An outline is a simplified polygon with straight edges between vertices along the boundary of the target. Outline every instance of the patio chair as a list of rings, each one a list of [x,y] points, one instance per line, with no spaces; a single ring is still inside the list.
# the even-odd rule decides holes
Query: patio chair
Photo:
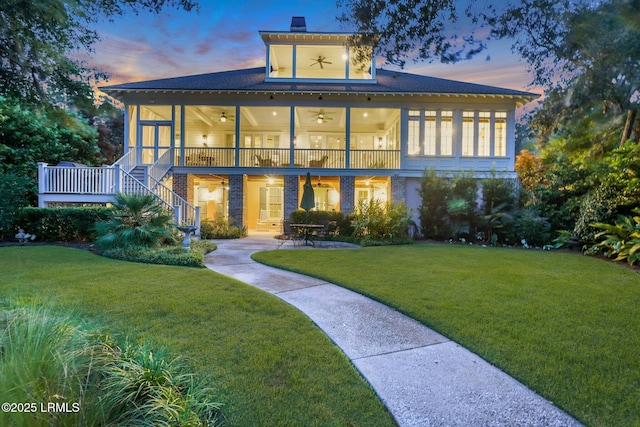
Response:
[[[325,167],[326,162],[328,158],[328,156],[324,155],[321,159],[317,160],[310,160],[309,163],[309,167],[311,167],[320,168]]]
[[[282,234],[276,237],[284,243],[285,241],[290,240],[295,247],[297,243],[302,242],[303,236],[293,229],[289,220],[283,220],[282,223]]]

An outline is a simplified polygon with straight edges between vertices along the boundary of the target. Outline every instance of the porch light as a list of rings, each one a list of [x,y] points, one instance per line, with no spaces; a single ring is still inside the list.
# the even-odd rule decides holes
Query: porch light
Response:
[[[208,136],[205,134],[203,134],[202,137],[202,142],[203,146],[207,146],[207,142]]]
[[[220,123],[221,122],[223,123],[227,121],[227,116],[226,118],[225,112],[222,112],[220,119]]]

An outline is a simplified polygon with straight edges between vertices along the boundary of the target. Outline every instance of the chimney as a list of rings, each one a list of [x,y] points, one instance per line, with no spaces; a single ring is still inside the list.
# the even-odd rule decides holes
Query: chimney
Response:
[[[305,17],[298,17],[294,16],[291,20],[291,24],[290,29],[291,32],[306,32],[307,30]]]

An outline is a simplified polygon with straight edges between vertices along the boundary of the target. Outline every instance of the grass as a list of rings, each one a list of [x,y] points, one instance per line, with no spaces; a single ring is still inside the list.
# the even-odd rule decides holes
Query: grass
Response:
[[[492,248],[442,245],[412,245],[406,246],[327,251],[273,251],[254,254],[257,261],[319,277],[372,297],[405,313],[465,346],[518,379],[584,423],[591,426],[640,426],[640,416],[640,275],[622,266],[601,260],[572,254]]]
[[[99,321],[107,331],[134,340],[148,340],[174,353],[182,354],[198,373],[213,378],[210,385],[219,392],[211,400],[224,403],[223,412],[228,425],[237,426],[346,426],[392,426],[395,422],[374,393],[348,360],[310,320],[289,305],[262,291],[207,270],[131,263],[103,258],[82,250],[45,246],[0,248],[0,296],[28,301],[32,300],[49,301]]]
[[[0,425],[18,427],[118,425],[176,425],[178,421],[192,426],[205,425],[212,427],[218,426],[219,405],[211,400],[212,390],[201,386],[201,381],[189,372],[188,367],[177,357],[170,359],[160,349],[128,344],[122,347],[100,332],[99,328],[87,324],[83,318],[70,313],[63,313],[60,308],[39,304],[19,304],[3,300],[0,304],[0,389],[2,393],[2,402],[26,404],[28,410],[0,411]],[[62,406],[62,410],[42,410],[52,404]]]

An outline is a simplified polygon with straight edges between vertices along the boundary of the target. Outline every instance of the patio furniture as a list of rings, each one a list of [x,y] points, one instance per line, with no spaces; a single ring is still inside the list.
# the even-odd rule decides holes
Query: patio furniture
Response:
[[[275,166],[273,160],[266,158],[264,158],[259,155],[255,155],[256,163],[258,166],[269,167]]]
[[[325,226],[318,224],[301,224],[298,223],[294,224],[289,224],[302,238],[305,244],[306,245],[315,246],[314,242],[311,238],[316,234],[318,230],[323,228]]]
[[[328,158],[328,156],[324,155],[321,159],[317,160],[310,160],[309,163],[309,167],[311,167],[320,168],[325,167],[326,162]]]

